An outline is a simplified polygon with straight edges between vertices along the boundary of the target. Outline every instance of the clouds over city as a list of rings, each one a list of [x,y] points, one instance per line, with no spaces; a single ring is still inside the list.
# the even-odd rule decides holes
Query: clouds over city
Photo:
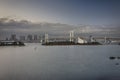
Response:
[[[46,31],[44,32],[49,31],[55,31],[60,30],[58,31],[68,30],[72,30],[74,27],[72,25],[57,23],[49,23],[45,22],[39,23],[35,23],[25,20],[18,20],[20,21],[16,20],[7,18],[0,18],[0,30],[3,31],[33,31],[31,32],[36,31]]]
[[[26,20],[18,20],[7,18],[0,18],[0,32],[12,32],[27,33],[41,32],[56,33],[66,33],[72,30],[73,30],[78,33],[97,33],[101,34],[103,33],[118,34],[116,35],[120,34],[119,32],[120,28],[120,26],[118,25],[83,25],[85,24],[77,25],[73,25],[58,23],[50,23],[44,22],[36,23]]]

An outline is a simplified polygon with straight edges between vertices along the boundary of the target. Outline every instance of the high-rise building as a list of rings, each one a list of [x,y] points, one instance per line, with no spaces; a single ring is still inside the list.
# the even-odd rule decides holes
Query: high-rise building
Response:
[[[17,34],[12,34],[10,40],[17,40],[16,35]]]
[[[45,37],[45,35],[40,35],[39,38],[39,40],[43,40]]]
[[[25,36],[20,36],[20,41],[25,41]]]
[[[34,35],[34,40],[38,40],[37,35]]]
[[[29,34],[27,37],[28,42],[29,41],[30,41],[34,40],[32,39],[32,35]]]
[[[5,38],[6,41],[9,40],[6,36],[6,40]]]

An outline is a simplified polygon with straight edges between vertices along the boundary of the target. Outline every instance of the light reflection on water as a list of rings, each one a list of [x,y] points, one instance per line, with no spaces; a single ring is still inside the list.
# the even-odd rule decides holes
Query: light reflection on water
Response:
[[[116,60],[110,60],[109,57],[112,56],[120,56],[120,46],[116,45],[109,45],[89,46],[42,46],[39,44],[27,44],[26,46],[22,47],[0,47],[0,80],[120,80],[119,73],[120,75],[120,65],[115,65],[116,63],[120,63],[120,60],[114,59]]]

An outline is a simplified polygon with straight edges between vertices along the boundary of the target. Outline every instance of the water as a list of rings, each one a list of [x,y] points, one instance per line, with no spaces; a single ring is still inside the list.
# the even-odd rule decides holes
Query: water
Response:
[[[120,56],[120,46],[118,45],[109,45],[89,46],[42,46],[39,44],[27,44],[26,46],[22,47],[0,47],[0,80],[120,80],[120,60],[118,59],[110,60],[109,57],[112,56]],[[115,64],[117,63],[118,65]]]

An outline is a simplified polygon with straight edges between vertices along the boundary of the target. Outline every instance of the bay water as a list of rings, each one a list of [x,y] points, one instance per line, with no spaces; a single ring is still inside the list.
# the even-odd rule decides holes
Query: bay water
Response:
[[[21,47],[17,46],[6,46],[0,47],[0,80],[120,80],[120,60],[117,58],[116,58],[112,60],[108,57],[114,56],[112,57],[120,57],[120,46],[118,45],[97,45],[91,46],[93,45],[87,46],[88,45],[78,46],[42,46],[41,44],[37,43],[26,43],[26,46]]]

